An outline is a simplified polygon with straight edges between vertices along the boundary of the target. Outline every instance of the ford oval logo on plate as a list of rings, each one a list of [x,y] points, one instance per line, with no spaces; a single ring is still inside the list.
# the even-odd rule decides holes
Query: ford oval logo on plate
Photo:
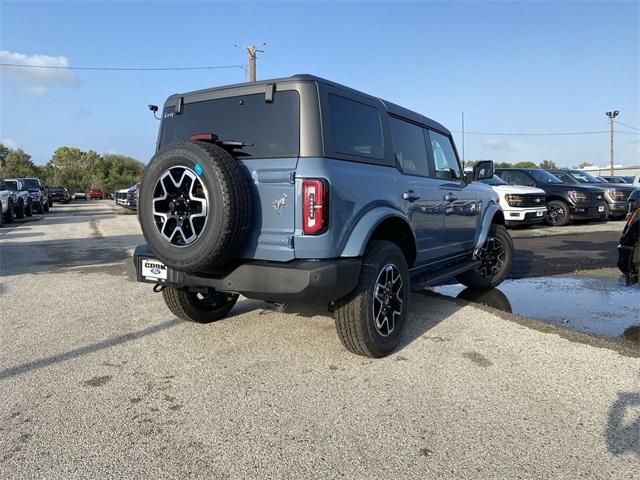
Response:
[[[150,269],[151,273],[157,275],[161,273],[161,269],[157,267],[154,267]]]

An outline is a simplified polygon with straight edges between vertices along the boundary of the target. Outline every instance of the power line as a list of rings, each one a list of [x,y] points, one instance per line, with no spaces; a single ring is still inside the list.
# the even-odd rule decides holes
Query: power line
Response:
[[[232,68],[240,68],[246,72],[247,68],[245,65],[233,65],[211,66],[181,67],[84,67],[62,66],[34,65],[30,65],[7,63],[0,63],[0,66],[8,67],[27,68],[52,69],[65,70],[79,70],[102,71],[174,71],[197,70],[227,69]]]
[[[617,120],[615,120],[615,123],[635,130],[639,130],[640,132],[640,128],[629,125],[621,122]]]
[[[593,131],[571,132],[534,132],[536,133],[528,132],[515,133],[511,132],[507,133],[503,132],[473,132],[465,131],[464,134],[477,135],[484,135],[507,136],[555,136],[578,135],[586,135],[608,133],[610,132],[606,130],[600,131]],[[451,131],[457,133],[463,133],[460,131]]]

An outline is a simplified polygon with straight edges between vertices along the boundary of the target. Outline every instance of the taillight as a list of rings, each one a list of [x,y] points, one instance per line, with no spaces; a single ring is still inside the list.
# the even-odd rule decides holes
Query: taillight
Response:
[[[323,179],[304,179],[302,186],[302,191],[303,197],[302,201],[303,207],[303,234],[316,235],[322,233],[328,225],[328,193],[326,183]]]

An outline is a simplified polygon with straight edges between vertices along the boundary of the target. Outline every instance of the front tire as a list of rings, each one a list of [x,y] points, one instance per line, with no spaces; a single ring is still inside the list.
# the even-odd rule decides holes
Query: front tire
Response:
[[[33,214],[33,209],[31,200],[29,200],[27,204],[27,206],[25,210],[25,213],[27,217],[31,217]]]
[[[42,205],[43,212],[45,213],[49,212],[49,206],[48,202],[45,203],[41,201]]]
[[[373,240],[368,247],[361,269],[359,282],[354,291],[337,302],[334,314],[338,336],[346,349],[355,354],[371,357],[382,357],[390,353],[399,344],[406,322],[410,297],[410,280],[408,266],[402,250],[392,242],[380,240]]]
[[[488,290],[502,283],[511,270],[514,248],[512,240],[505,228],[501,225],[493,224],[486,240],[478,255],[480,261],[480,265],[473,269],[461,274],[456,277],[459,282],[470,288],[480,290]]]
[[[565,202],[558,200],[553,200],[547,203],[548,213],[546,223],[551,226],[566,226],[570,221],[570,211],[568,206]]]
[[[43,214],[44,212],[42,203],[41,201],[37,203],[37,206],[35,210],[37,214]]]
[[[169,286],[162,290],[163,297],[166,304],[170,311],[179,318],[183,320],[198,323],[205,324],[213,322],[225,317],[235,304],[238,298],[238,294],[232,294],[210,290],[210,293],[202,294],[182,290]]]

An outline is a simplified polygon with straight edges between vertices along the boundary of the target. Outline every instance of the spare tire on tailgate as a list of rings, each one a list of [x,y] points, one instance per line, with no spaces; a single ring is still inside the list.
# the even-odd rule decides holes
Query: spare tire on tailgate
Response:
[[[142,232],[150,248],[159,259],[170,267],[181,271],[194,272],[222,266],[234,256],[245,241],[249,228],[251,215],[250,194],[246,180],[237,161],[228,151],[214,144],[197,141],[188,141],[170,145],[156,153],[146,168],[141,185],[138,208]]]

